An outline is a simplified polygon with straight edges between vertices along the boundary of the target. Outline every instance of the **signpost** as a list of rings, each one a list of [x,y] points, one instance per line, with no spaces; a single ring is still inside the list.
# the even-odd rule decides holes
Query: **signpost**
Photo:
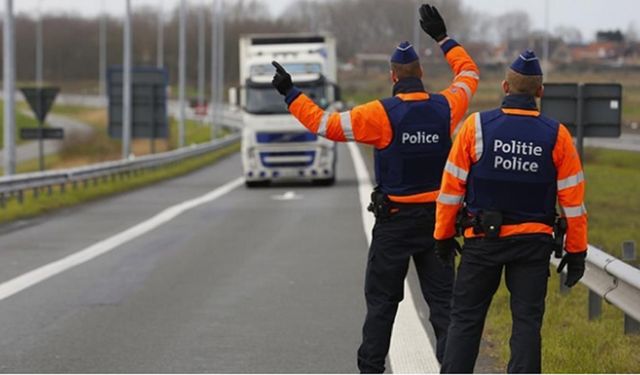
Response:
[[[38,121],[38,128],[29,128],[21,129],[21,139],[38,140],[39,144],[39,167],[40,171],[44,171],[45,167],[44,162],[44,139],[62,139],[64,136],[64,129],[60,128],[44,128],[45,119],[51,108],[59,91],[59,87],[23,87],[21,91],[26,100]]]
[[[544,94],[541,100],[541,109],[544,114],[559,121],[568,127],[571,132],[576,138],[577,146],[581,159],[583,159],[585,137],[603,137],[618,138],[621,134],[622,98],[622,86],[618,84],[579,84],[575,83],[559,84],[552,83],[544,85]]]
[[[138,67],[132,69],[132,129],[131,133],[133,138],[148,138],[151,142],[151,150],[155,153],[155,139],[168,137],[167,102],[167,93],[168,75],[166,69],[154,67]],[[108,70],[108,96],[109,120],[108,133],[113,138],[122,138],[123,134],[123,94],[123,71],[121,67],[115,67]]]

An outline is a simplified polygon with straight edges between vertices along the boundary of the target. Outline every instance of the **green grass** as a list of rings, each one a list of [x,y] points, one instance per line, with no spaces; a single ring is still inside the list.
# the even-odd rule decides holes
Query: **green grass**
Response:
[[[208,122],[202,123],[191,120],[185,120],[185,144],[188,145],[209,142],[211,139],[211,132]],[[170,144],[172,149],[178,147],[178,121],[174,118],[170,118]]]
[[[5,208],[0,208],[0,223],[23,219],[86,202],[149,185],[162,180],[183,175],[213,163],[223,157],[238,151],[239,145],[235,144],[209,154],[186,160],[174,166],[147,171],[139,175],[107,182],[100,181],[97,186],[93,186],[93,182],[90,182],[91,186],[85,190],[80,183],[75,191],[70,185],[65,186],[67,192],[63,193],[56,186],[51,196],[41,192],[39,197],[35,198],[32,191],[25,192],[23,204],[18,203],[16,199],[9,200]]]
[[[552,268],[543,332],[543,373],[631,373],[640,371],[640,336],[623,336],[623,314],[619,309],[606,303],[603,307],[603,315],[599,320],[592,322],[587,321],[587,307],[588,289],[581,285],[572,289],[568,296],[558,294],[558,277]],[[640,225],[637,218],[640,213],[640,196],[637,192],[640,181],[640,153],[599,149],[587,149],[585,171],[587,184],[586,203],[589,214],[589,242],[618,257],[621,252],[621,243],[625,240],[634,240],[640,243]],[[493,356],[499,369],[505,369],[509,357],[508,340],[511,328],[508,292],[503,284],[495,296],[488,316],[485,336],[491,347],[483,352]]]
[[[626,240],[635,240],[640,244],[640,200],[639,188],[640,184],[640,153],[599,149],[587,149],[585,171],[585,175],[587,183],[586,203],[589,214],[589,242],[617,256],[621,256],[621,243]]]
[[[20,129],[30,127],[37,127],[38,125],[36,120],[23,114],[18,110],[21,106],[17,105],[15,114],[16,124],[16,143],[19,144],[26,142],[20,138]],[[4,124],[3,119],[0,123],[0,148],[3,148],[4,142]],[[4,102],[0,100],[0,113],[4,114]]]

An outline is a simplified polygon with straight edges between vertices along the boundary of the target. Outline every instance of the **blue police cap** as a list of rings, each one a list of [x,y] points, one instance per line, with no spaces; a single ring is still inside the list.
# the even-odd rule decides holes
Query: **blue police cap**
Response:
[[[401,43],[397,47],[391,57],[391,62],[399,64],[407,64],[418,60],[419,58],[411,43],[406,41]]]
[[[510,67],[514,71],[523,75],[530,76],[539,76],[543,75],[541,67],[538,58],[532,50],[526,50],[519,55]]]

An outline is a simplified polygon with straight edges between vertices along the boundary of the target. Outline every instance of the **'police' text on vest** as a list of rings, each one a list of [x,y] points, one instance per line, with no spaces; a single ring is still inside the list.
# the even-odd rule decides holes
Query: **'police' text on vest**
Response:
[[[539,163],[530,159],[535,158],[541,158],[543,154],[543,150],[542,146],[536,145],[532,142],[525,142],[513,140],[506,142],[495,138],[493,146],[494,153],[500,153],[504,155],[495,155],[493,164],[495,169],[501,169],[511,171],[517,171],[535,173],[539,172]]]
[[[440,138],[439,134],[429,134],[423,131],[419,131],[414,133],[408,133],[406,132],[402,133],[402,144],[408,143],[411,144],[432,144],[439,143]]]

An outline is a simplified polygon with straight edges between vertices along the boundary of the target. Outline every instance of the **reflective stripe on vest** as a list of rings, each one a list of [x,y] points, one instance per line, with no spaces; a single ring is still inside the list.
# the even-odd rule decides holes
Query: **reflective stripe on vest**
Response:
[[[447,101],[444,96],[437,94],[430,94],[429,99],[416,101],[404,101],[396,97],[389,98],[381,101],[388,115],[393,131],[393,140],[385,149],[375,151],[376,180],[380,190],[389,195],[400,196],[416,194],[439,190],[442,174],[451,145],[450,122],[450,109]]]
[[[502,212],[506,221],[515,222],[537,221],[547,219],[554,216],[558,185],[556,179],[557,173],[552,154],[557,138],[559,123],[543,116],[522,116],[505,114],[500,109],[481,113],[477,119],[481,133],[481,139],[476,139],[476,146],[483,145],[481,150],[476,149],[476,154],[481,155],[480,159],[472,166],[467,179],[467,206],[470,212],[477,213],[487,210],[497,210]],[[565,186],[570,184],[574,181],[566,181]]]

